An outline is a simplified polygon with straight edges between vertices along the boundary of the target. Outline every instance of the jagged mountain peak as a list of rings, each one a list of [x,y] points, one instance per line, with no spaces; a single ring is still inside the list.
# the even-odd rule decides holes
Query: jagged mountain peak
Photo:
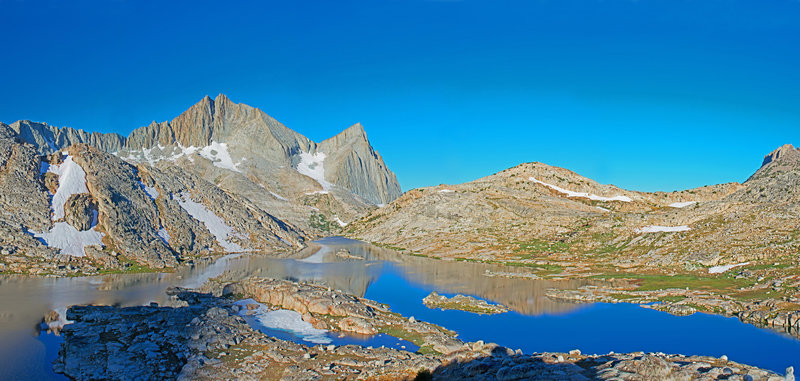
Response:
[[[800,149],[795,148],[792,144],[784,144],[784,145],[776,149],[764,157],[762,164],[764,166],[774,162],[779,162],[789,160],[797,161],[800,160]]]
[[[363,126],[361,123],[357,123],[345,129],[339,133],[321,142],[321,145],[340,146],[342,145],[363,142],[368,144],[368,140],[366,132]]]
[[[235,103],[222,93],[214,98],[206,95],[170,121],[152,122],[146,126],[135,129],[126,137],[116,134],[89,133],[69,128],[61,128],[29,122],[15,122],[11,127],[20,138],[36,146],[40,154],[49,154],[77,143],[85,143],[133,162],[154,163],[163,160],[175,161],[181,157],[199,153],[210,157],[215,166],[253,175],[246,168],[251,168],[260,174],[266,170],[272,173],[281,168],[296,168],[302,153],[325,152],[325,181],[338,185],[374,204],[388,203],[402,193],[395,176],[387,167],[380,156],[369,143],[363,126],[359,122],[318,144],[297,132],[290,129],[261,110],[241,103]],[[222,154],[226,160],[219,159],[216,154]]]
[[[760,167],[746,182],[751,182],[755,180],[774,176],[780,173],[788,173],[800,170],[800,149],[796,148],[791,144],[785,144],[765,156]]]

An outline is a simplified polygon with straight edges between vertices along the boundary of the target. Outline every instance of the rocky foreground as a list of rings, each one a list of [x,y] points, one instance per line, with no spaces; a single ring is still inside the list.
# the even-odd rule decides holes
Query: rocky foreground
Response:
[[[576,350],[569,353],[539,353],[530,355],[491,343],[477,342],[463,343],[452,332],[438,326],[393,314],[385,305],[323,287],[273,279],[252,278],[205,293],[176,288],[167,291],[172,297],[168,304],[124,308],[105,306],[74,306],[67,311],[67,318],[75,321],[62,330],[65,338],[55,369],[73,379],[89,380],[112,379],[391,379],[531,379],[554,380],[620,379],[627,380],[662,379],[794,380],[793,369],[788,369],[785,377],[772,372],[718,358],[647,353],[585,355]],[[382,331],[414,341],[422,349],[416,353],[388,348],[376,348],[353,345],[309,346],[270,337],[250,327],[238,313],[242,305],[234,303],[247,296],[271,307],[296,310],[316,326],[338,331]]]

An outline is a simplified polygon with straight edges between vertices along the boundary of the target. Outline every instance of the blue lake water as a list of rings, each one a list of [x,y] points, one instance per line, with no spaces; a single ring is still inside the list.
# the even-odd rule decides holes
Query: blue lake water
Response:
[[[197,286],[207,279],[218,276],[231,281],[250,276],[257,276],[314,282],[388,304],[394,312],[440,325],[457,332],[464,341],[484,340],[529,353],[578,349],[585,353],[629,352],[638,351],[720,356],[726,354],[731,360],[769,369],[781,373],[790,365],[800,370],[800,340],[777,332],[742,323],[738,319],[698,313],[683,318],[629,304],[572,304],[550,300],[543,293],[549,288],[571,289],[586,285],[588,281],[558,281],[500,277],[495,274],[512,273],[521,269],[493,265],[435,260],[408,256],[361,242],[337,238],[320,239],[321,247],[308,249],[289,258],[277,259],[254,255],[228,256],[215,262],[166,274],[132,274],[74,278],[56,278],[0,276],[0,379],[66,379],[53,373],[51,363],[56,357],[61,338],[52,334],[38,334],[34,328],[46,312],[52,309],[61,310],[72,304],[140,305],[165,300],[164,290],[169,286]],[[447,311],[426,308],[421,300],[433,290],[449,297],[459,292],[508,306],[512,312],[494,315],[481,315],[460,311]],[[386,335],[367,337],[329,333],[328,337],[334,345],[354,344],[402,348],[415,351],[417,346]],[[262,327],[265,332],[279,338],[316,345],[288,331]],[[336,253],[346,249],[346,256]]]
[[[790,365],[800,370],[800,341],[787,335],[743,323],[735,318],[699,313],[688,316],[676,316],[631,304],[596,303],[584,305],[568,312],[545,313],[533,316],[514,312],[492,315],[480,315],[462,311],[429,309],[420,300],[433,291],[437,291],[436,287],[408,281],[394,265],[386,264],[384,273],[367,290],[366,297],[389,304],[393,311],[447,327],[458,332],[461,339],[466,341],[487,340],[527,353],[551,351],[567,352],[572,349],[579,349],[584,353],[632,352],[638,351],[720,356],[727,355],[731,360],[761,367],[781,373]],[[454,294],[439,292],[449,297]]]

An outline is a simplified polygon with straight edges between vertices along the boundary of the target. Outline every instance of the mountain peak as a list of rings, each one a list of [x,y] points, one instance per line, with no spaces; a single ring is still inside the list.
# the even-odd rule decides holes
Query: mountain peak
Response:
[[[800,149],[795,148],[792,144],[786,144],[776,149],[769,154],[765,156],[762,163],[762,167],[773,162],[779,162],[787,160],[794,161],[800,161]]]
[[[786,144],[776,149],[764,157],[761,167],[746,181],[748,182],[778,173],[785,172],[792,172],[800,170],[800,149],[796,148],[790,144]]]
[[[360,123],[356,123],[342,131],[340,134],[344,134],[348,136],[362,136],[366,141],[366,132],[362,124]]]
[[[329,143],[335,145],[348,144],[345,142],[350,142],[354,139],[360,141],[368,142],[366,131],[361,123],[356,123],[345,129],[336,135],[326,140]]]

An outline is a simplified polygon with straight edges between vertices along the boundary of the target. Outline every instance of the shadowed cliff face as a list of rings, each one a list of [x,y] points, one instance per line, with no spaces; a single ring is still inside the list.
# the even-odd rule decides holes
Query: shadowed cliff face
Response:
[[[377,151],[370,145],[362,125],[358,123],[350,127],[339,134],[320,143],[317,148],[320,152],[328,152],[328,157],[330,161],[326,168],[332,171],[330,181],[352,191],[356,194],[375,204],[387,204],[401,195],[401,190],[394,173],[390,171]]]
[[[770,203],[786,203],[797,204],[800,199],[800,150],[787,143],[765,156],[761,167],[745,182],[746,188],[738,192],[733,199],[739,201],[763,204]]]

